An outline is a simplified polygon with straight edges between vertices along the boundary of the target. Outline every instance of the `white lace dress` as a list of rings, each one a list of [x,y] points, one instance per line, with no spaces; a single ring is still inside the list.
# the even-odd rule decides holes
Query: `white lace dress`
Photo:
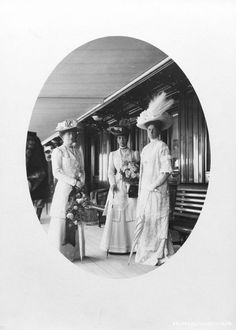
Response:
[[[49,239],[54,246],[69,259],[72,260],[80,259],[81,255],[83,256],[85,252],[85,245],[82,225],[76,233],[76,243],[75,247],[70,244],[63,245],[65,230],[65,220],[66,210],[68,202],[68,198],[73,186],[75,185],[77,179],[79,179],[84,183],[85,179],[83,155],[81,150],[77,148],[69,148],[63,145],[53,150],[52,155],[52,169],[54,178],[58,179],[53,197],[51,208],[51,219],[48,234]]]
[[[137,198],[129,198],[127,193],[128,191],[128,184],[122,181],[120,170],[124,161],[139,161],[139,156],[138,152],[133,151],[128,148],[123,150],[119,149],[110,153],[109,158],[108,178],[110,185],[117,184],[118,191],[113,194],[111,190],[109,191],[105,207],[104,215],[106,215],[106,221],[100,247],[102,250],[117,253],[126,253],[130,252],[136,223],[136,216]]]
[[[145,146],[141,154],[140,176],[139,191],[137,216],[143,218],[143,229],[139,238],[135,258],[135,262],[150,265],[156,265],[159,260],[163,260],[174,253],[173,246],[168,235],[169,215],[169,195],[167,182],[157,188],[157,191],[149,191],[149,188],[157,181],[160,174],[163,173],[172,173],[171,162],[168,146],[163,141],[155,140]]]

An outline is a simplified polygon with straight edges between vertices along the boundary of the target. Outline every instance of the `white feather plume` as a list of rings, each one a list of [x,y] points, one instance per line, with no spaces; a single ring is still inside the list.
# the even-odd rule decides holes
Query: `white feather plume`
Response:
[[[174,99],[166,100],[166,94],[167,93],[163,92],[162,93],[156,96],[150,101],[147,111],[150,115],[152,117],[157,117],[161,115],[171,107],[174,102]]]
[[[171,107],[175,100],[171,99],[167,100],[166,97],[166,93],[163,91],[162,93],[157,95],[151,100],[147,109],[140,113],[140,115],[137,119],[137,126],[143,128],[145,123],[152,121],[155,121],[159,119],[170,120],[169,114],[165,112]]]

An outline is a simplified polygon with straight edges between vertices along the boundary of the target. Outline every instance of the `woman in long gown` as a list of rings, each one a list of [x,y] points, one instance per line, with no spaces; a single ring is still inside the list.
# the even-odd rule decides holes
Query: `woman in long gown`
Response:
[[[167,258],[174,253],[172,242],[168,234],[169,216],[169,196],[167,179],[172,171],[171,162],[171,158],[168,147],[159,137],[161,130],[167,129],[172,123],[171,118],[165,111],[173,104],[172,100],[167,101],[165,92],[153,100],[146,111],[140,115],[137,121],[137,126],[142,129],[146,129],[150,143],[143,148],[141,155],[140,176],[138,205],[139,227],[136,231],[142,229],[138,240],[136,253],[135,262],[150,265],[159,265],[166,261]]]
[[[100,247],[104,251],[115,253],[128,253],[131,248],[135,227],[136,217],[137,198],[130,198],[128,194],[129,184],[123,181],[120,172],[120,170],[126,162],[139,162],[139,155],[137,151],[134,151],[127,147],[129,132],[127,126],[122,126],[122,121],[119,126],[110,128],[109,131],[117,137],[117,141],[119,146],[118,150],[111,152],[109,158],[108,176],[110,187],[105,207],[104,215],[106,215],[106,221]]]
[[[79,238],[78,229],[76,233],[76,245],[66,244],[64,246],[65,230],[65,219],[68,200],[70,193],[74,187],[79,189],[83,187],[85,179],[84,168],[84,163],[82,151],[77,147],[75,145],[77,122],[74,120],[65,120],[57,125],[56,131],[58,131],[63,143],[60,147],[55,148],[52,153],[52,168],[53,176],[57,179],[57,183],[55,189],[52,201],[51,210],[51,218],[48,235],[49,239],[56,248],[65,256],[72,261],[79,259],[84,255],[84,242],[83,235],[80,235],[80,240]],[[81,229],[83,232],[83,227]]]

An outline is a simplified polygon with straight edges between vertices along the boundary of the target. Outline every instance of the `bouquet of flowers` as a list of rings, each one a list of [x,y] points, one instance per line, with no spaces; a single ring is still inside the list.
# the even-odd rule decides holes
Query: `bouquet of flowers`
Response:
[[[125,163],[124,161],[120,170],[120,173],[123,181],[129,184],[128,194],[130,198],[136,198],[138,197],[138,193],[139,175],[139,163],[133,161],[131,162],[125,161]]]
[[[66,211],[66,212],[65,235],[63,245],[70,243],[74,246],[76,245],[75,237],[76,233],[77,228],[78,230],[78,225],[82,225],[83,221],[85,220],[86,214],[86,210],[89,206],[89,199],[86,195],[84,190],[83,189],[79,190],[77,188],[73,188],[73,189],[70,194],[69,199],[68,207]]]

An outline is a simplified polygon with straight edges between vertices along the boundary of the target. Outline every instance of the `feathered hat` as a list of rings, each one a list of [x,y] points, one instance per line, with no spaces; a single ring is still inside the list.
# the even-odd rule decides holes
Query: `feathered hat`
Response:
[[[159,94],[153,98],[150,102],[148,107],[147,110],[143,111],[137,119],[137,127],[141,128],[142,129],[147,129],[147,125],[148,123],[157,121],[161,122],[161,130],[164,130],[168,128],[172,125],[172,118],[166,111],[173,105],[174,101],[173,99],[166,100],[166,92],[161,92],[163,93]]]
[[[110,127],[107,130],[112,134],[116,136],[127,135],[125,136],[129,135],[130,129],[130,124],[128,119],[122,119],[119,121],[119,125]]]

